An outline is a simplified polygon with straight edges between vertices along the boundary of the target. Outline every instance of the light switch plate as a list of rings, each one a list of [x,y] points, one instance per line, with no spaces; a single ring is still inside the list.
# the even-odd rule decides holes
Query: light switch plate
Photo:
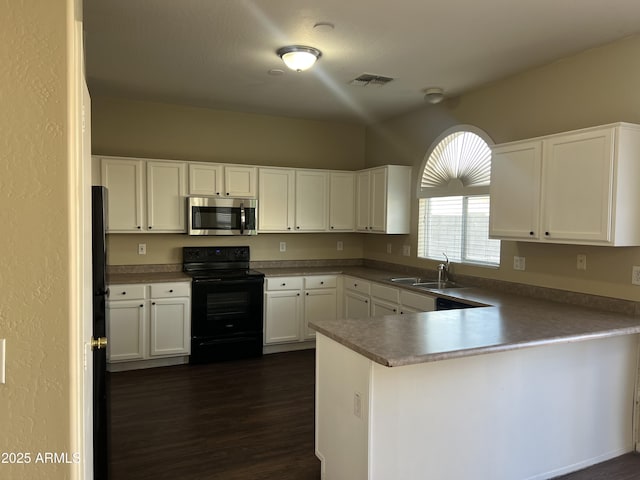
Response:
[[[280,242],[279,245],[279,251],[282,252],[286,252],[286,242]]]
[[[5,382],[5,376],[6,354],[6,339],[0,339],[0,384],[4,384]]]
[[[636,285],[640,285],[640,266],[633,266],[632,269],[632,284]]]
[[[343,251],[344,246],[343,245],[343,241],[337,241],[337,251]]]

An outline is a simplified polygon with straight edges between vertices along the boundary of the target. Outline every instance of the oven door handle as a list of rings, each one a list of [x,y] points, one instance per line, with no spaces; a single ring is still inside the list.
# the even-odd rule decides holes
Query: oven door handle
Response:
[[[246,220],[244,204],[242,201],[240,204],[240,234],[242,235],[244,232],[246,224]]]

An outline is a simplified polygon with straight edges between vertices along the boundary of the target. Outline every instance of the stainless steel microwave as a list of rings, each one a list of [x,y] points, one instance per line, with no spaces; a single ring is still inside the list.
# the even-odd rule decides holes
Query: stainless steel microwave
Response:
[[[257,200],[248,198],[193,197],[187,197],[188,235],[257,235]]]

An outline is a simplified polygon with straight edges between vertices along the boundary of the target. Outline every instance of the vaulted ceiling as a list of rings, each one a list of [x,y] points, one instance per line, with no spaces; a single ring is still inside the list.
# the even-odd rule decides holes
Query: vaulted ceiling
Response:
[[[640,2],[636,0],[395,0],[142,0],[85,0],[87,76],[91,93],[230,110],[321,119],[335,119],[368,123],[424,106],[424,88],[440,87],[451,97],[494,80],[639,32]],[[275,52],[280,46],[301,44],[318,48],[323,54],[313,69],[299,73],[287,69]],[[350,84],[351,80],[364,73],[394,78],[384,86]]]

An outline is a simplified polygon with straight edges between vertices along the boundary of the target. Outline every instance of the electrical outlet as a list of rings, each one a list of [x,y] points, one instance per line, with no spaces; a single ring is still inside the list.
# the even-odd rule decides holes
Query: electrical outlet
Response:
[[[343,241],[337,241],[337,251],[343,251]]]
[[[146,244],[142,243],[141,243],[139,244],[138,245],[138,254],[141,255],[146,255]]]
[[[391,254],[392,252],[392,243],[387,243],[387,245],[386,250],[387,254]]]
[[[279,251],[282,252],[286,252],[286,242],[280,242],[279,245]]]
[[[403,249],[402,250],[403,256],[410,256],[410,245],[403,245]]]
[[[513,269],[515,270],[524,271],[525,269],[525,258],[527,257],[514,256],[513,259]]]
[[[586,255],[582,254],[578,254],[577,257],[577,269],[580,270],[587,270],[587,267],[586,260],[587,262]]]
[[[640,266],[633,266],[632,269],[632,284],[636,285],[640,285]]]

